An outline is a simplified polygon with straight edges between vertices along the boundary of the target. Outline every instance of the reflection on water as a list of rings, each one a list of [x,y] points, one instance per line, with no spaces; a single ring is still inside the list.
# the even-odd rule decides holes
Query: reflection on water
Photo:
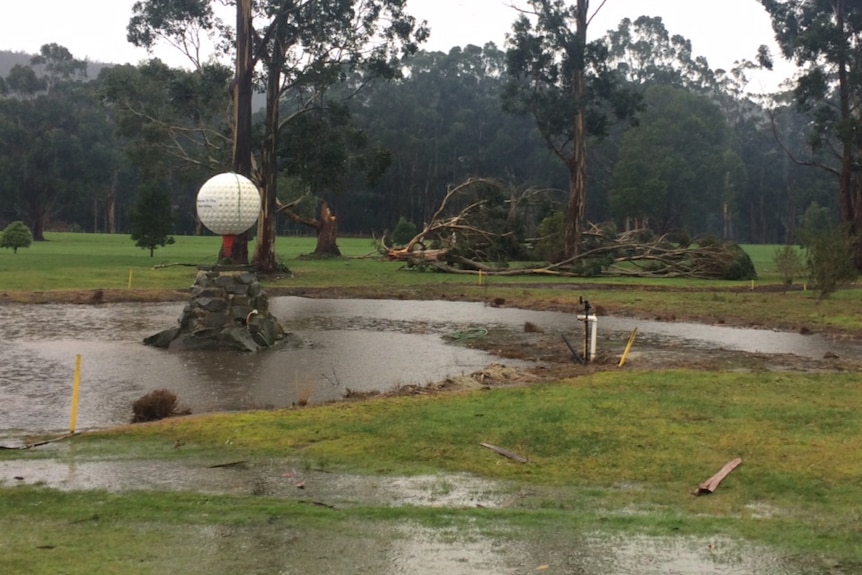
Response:
[[[518,329],[527,320],[548,329],[576,334],[581,328],[573,314],[487,307],[479,303],[436,301],[324,300],[284,297],[271,299],[271,311],[293,335],[289,344],[271,351],[254,354],[207,351],[172,352],[142,345],[143,338],[175,324],[184,303],[80,305],[0,305],[0,430],[63,431],[68,423],[75,354],[82,355],[82,377],[78,429],[87,429],[128,422],[133,401],[159,387],[171,389],[194,412],[289,406],[300,399],[321,402],[340,398],[348,391],[387,391],[399,385],[424,384],[481,369],[496,360],[490,354],[446,344],[443,335],[469,327],[503,325]],[[765,353],[790,353],[819,359],[827,350],[849,357],[862,355],[858,346],[839,345],[819,337],[757,330],[601,317],[599,324],[599,340],[618,339],[638,326],[640,342],[678,347],[719,348]]]

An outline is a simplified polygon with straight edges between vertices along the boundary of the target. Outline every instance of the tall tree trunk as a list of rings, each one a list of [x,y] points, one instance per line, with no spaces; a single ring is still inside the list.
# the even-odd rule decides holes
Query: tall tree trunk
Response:
[[[853,256],[855,267],[862,272],[862,206],[860,202],[862,192],[859,188],[862,183],[857,181],[854,187],[853,178],[854,143],[849,135],[843,135],[842,143],[841,168],[839,178],[839,201],[841,220],[848,228],[850,233],[857,234]],[[851,88],[848,67],[849,56],[847,52],[850,48],[844,43],[837,56],[839,101],[841,118],[846,121],[852,119],[851,100]],[[844,1],[837,1],[835,5],[836,26],[842,33],[846,30],[845,19],[846,5]]]
[[[231,85],[231,94],[233,102],[233,122],[234,126],[232,158],[232,171],[253,180],[251,155],[252,123],[252,20],[251,12],[252,0],[238,0],[236,4],[236,68],[235,77]],[[248,233],[244,232],[235,238],[230,254],[221,254],[230,257],[232,261],[241,264],[248,264]]]
[[[112,179],[108,193],[105,199],[104,214],[105,212],[105,231],[110,234],[117,234],[116,206],[117,204],[117,192],[119,176],[119,170],[115,170]]]
[[[31,231],[34,241],[45,241],[44,233],[46,216],[47,210],[40,200],[34,200],[29,203],[27,211],[30,219]]]
[[[280,77],[280,74],[274,74],[271,69],[267,90],[266,124],[261,155],[261,212],[258,222],[256,247],[253,258],[253,264],[258,271],[270,273],[276,271],[277,267],[275,248],[277,212],[277,158],[278,120],[279,116],[277,92],[279,88],[279,80],[272,81],[274,76]]]
[[[862,272],[862,178],[857,174],[854,184],[854,195],[852,199],[851,206],[854,216],[853,224],[851,226],[851,233],[855,234],[855,246],[854,261],[856,269]],[[862,162],[862,150],[857,152],[857,156]]]
[[[568,163],[570,187],[566,223],[566,230],[564,250],[564,258],[569,259],[579,255],[585,209],[586,165],[586,141],[585,120],[583,107],[586,83],[585,75],[586,71],[585,54],[586,47],[588,0],[577,0],[577,15],[576,46],[572,48],[577,52],[574,56],[575,66],[573,81],[573,96],[577,109],[573,129],[572,156]]]
[[[260,183],[261,199],[261,212],[258,222],[256,246],[252,263],[258,271],[269,273],[277,271],[278,267],[275,253],[276,227],[278,210],[277,203],[277,186],[278,166],[277,155],[279,120],[279,97],[281,86],[281,72],[285,59],[285,54],[279,47],[283,45],[284,32],[279,22],[273,41],[274,48],[267,63],[268,72],[266,92],[266,108],[264,134],[261,155],[261,179]]]

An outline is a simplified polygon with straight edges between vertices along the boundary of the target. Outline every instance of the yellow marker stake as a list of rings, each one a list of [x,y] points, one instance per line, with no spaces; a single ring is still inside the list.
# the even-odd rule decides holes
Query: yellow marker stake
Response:
[[[481,287],[483,284],[483,271],[481,270],[479,270],[478,275],[478,282]]]
[[[619,363],[618,367],[623,367],[630,351],[634,343],[637,332],[637,328],[635,328],[631,334],[624,352]]]
[[[131,267],[129,270],[128,285],[128,289],[131,289],[132,287],[133,274],[133,270]]]
[[[78,406],[78,402],[80,383],[81,361],[81,357],[79,353],[76,357],[75,369],[73,387],[73,391],[70,424],[70,434],[74,434],[75,432]]]

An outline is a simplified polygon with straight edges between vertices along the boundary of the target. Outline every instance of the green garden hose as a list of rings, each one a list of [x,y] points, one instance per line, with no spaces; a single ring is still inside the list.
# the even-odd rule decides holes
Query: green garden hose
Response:
[[[463,341],[473,339],[477,339],[485,336],[488,334],[488,330],[484,328],[472,328],[470,329],[462,330],[454,332],[448,336],[450,338],[456,341]]]

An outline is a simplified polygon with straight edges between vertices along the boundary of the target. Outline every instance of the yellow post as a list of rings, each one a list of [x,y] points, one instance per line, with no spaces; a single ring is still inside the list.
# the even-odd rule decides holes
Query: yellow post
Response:
[[[128,289],[131,289],[132,287],[133,274],[133,270],[131,267],[129,270],[128,285]]]
[[[631,334],[627,344],[624,352],[619,363],[618,367],[623,367],[630,351],[634,343],[637,332],[637,328],[635,328]]]
[[[482,286],[483,284],[483,271],[481,270],[479,270],[478,275],[478,280],[479,286]]]
[[[81,357],[79,353],[76,357],[74,378],[73,385],[73,391],[70,424],[70,434],[74,434],[75,432],[78,407],[78,402],[80,383],[81,361]]]

